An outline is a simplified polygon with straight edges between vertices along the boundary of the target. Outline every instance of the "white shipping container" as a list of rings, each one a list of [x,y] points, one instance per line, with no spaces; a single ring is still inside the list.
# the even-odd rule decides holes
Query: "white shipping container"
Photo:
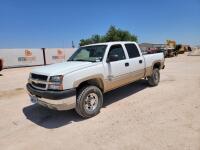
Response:
[[[0,49],[0,56],[3,60],[4,64],[4,68],[15,67],[32,66],[38,65],[42,65],[44,64],[43,53],[42,49]]]
[[[65,61],[73,54],[76,49],[72,48],[45,48],[45,52],[46,64],[60,63],[61,62]]]
[[[66,61],[67,60],[71,57],[71,56],[77,49],[78,48],[65,48]]]

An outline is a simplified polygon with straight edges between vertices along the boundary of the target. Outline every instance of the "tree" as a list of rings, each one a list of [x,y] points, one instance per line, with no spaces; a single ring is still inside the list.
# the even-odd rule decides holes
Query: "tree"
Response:
[[[118,29],[114,26],[111,26],[107,32],[104,36],[101,36],[97,34],[96,35],[92,35],[92,37],[87,39],[81,39],[79,45],[81,46],[91,44],[104,42],[121,41],[136,41],[137,43],[137,36],[134,35],[129,32],[124,30]]]

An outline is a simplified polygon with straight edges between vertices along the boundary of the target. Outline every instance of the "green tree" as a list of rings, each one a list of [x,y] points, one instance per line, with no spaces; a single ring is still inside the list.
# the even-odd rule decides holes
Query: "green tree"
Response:
[[[91,44],[104,42],[121,41],[136,41],[137,43],[137,36],[134,36],[136,35],[130,33],[130,32],[124,30],[118,29],[114,26],[111,26],[107,32],[104,36],[101,36],[97,34],[96,35],[92,35],[92,37],[87,39],[81,39],[79,45],[81,46]]]

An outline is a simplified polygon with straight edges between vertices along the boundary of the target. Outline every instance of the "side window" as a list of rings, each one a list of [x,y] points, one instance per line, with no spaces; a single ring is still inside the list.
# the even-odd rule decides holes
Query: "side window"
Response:
[[[129,57],[129,58],[133,58],[141,56],[140,55],[138,49],[135,44],[125,44],[125,46],[127,50]]]
[[[126,59],[124,51],[121,45],[115,45],[111,46],[111,47],[108,54],[108,58],[112,55],[117,55],[118,56],[118,60],[117,58],[118,62],[119,60],[123,60]]]

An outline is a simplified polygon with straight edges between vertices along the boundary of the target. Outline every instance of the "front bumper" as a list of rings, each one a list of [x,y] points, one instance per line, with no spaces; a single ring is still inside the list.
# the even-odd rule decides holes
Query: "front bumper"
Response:
[[[46,107],[47,107],[51,109],[62,110],[67,110],[72,109],[76,107],[76,89],[72,89],[63,91],[48,91],[39,90],[34,88],[28,83],[26,86],[29,95],[32,100],[33,97],[37,99],[37,100],[34,102]]]

